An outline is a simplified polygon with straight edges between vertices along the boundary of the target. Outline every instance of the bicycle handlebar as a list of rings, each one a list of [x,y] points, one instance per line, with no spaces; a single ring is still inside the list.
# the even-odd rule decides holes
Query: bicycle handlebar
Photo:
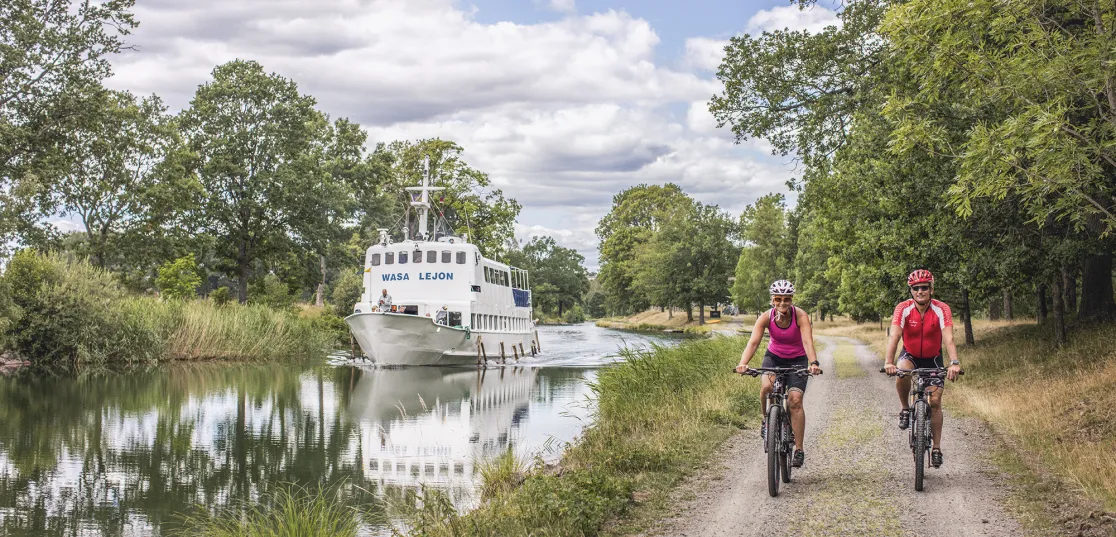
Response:
[[[902,377],[905,376],[914,376],[918,375],[935,376],[946,374],[948,370],[947,368],[925,368],[905,369],[897,368],[896,372],[896,376]],[[882,368],[878,371],[881,373],[886,373],[886,368]],[[964,370],[958,372],[959,376],[964,374]]]
[[[768,372],[778,374],[795,374],[801,377],[806,377],[815,375],[809,372],[809,368],[784,367],[768,368],[763,367],[757,368],[748,367],[744,372],[738,373],[741,375],[749,375],[755,377],[763,373]],[[823,371],[819,369],[818,375],[823,374]],[[736,369],[733,367],[732,372],[736,373]]]

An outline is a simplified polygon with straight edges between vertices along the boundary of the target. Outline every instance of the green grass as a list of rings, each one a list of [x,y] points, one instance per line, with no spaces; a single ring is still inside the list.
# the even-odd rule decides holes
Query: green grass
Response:
[[[700,466],[726,438],[758,417],[758,380],[730,374],[747,342],[740,337],[690,341],[675,347],[626,351],[626,363],[602,371],[593,388],[597,396],[594,424],[585,431],[580,441],[567,450],[558,469],[535,468],[517,488],[495,494],[470,513],[461,516],[431,494],[418,503],[418,512],[409,517],[409,535],[500,535],[579,536],[636,531],[648,520],[660,514],[670,490],[680,479]]]
[[[355,537],[360,527],[361,519],[357,510],[344,504],[340,498],[340,488],[311,490],[293,486],[279,490],[259,503],[248,503],[227,509],[217,514],[204,513],[184,518],[181,529],[171,534],[194,537]]]
[[[839,344],[834,354],[834,359],[837,377],[841,379],[850,378],[863,377],[867,376],[867,371],[860,365],[851,345],[846,343]]]

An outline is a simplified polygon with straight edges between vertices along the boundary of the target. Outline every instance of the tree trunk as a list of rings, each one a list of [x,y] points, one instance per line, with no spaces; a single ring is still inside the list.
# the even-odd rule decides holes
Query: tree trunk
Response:
[[[1076,289],[1077,285],[1076,272],[1074,269],[1064,268],[1062,272],[1063,284],[1063,294],[1065,301],[1065,312],[1068,313],[1076,310],[1077,304],[1077,296]]]
[[[1079,303],[1079,319],[1096,319],[1112,315],[1116,309],[1116,304],[1113,299],[1112,274],[1112,255],[1095,255],[1087,257],[1083,265],[1081,299]]]
[[[238,276],[237,291],[239,303],[244,304],[247,302],[248,275],[249,271],[249,262],[247,254],[247,244],[242,240],[238,247]]]
[[[1005,320],[1012,321],[1013,319],[1013,298],[1011,289],[1007,288],[1003,288],[1003,315]]]
[[[1053,297],[1052,304],[1056,344],[1060,347],[1066,343],[1066,337],[1064,319],[1063,284],[1065,271],[1062,276],[1056,275],[1052,278],[1052,293]]]
[[[699,325],[705,325],[704,303],[699,303]]]
[[[673,306],[672,306],[668,308],[667,307],[668,316],[668,320],[672,319],[673,315]]]
[[[693,309],[692,304],[691,304],[687,306],[687,322],[693,322]]]
[[[320,308],[324,306],[324,297],[326,274],[326,265],[324,255],[319,255],[321,275],[321,280],[318,285],[316,293],[315,305]]]
[[[1045,323],[1047,315],[1046,294],[1046,284],[1039,284],[1036,289],[1036,319],[1039,324]]]
[[[989,301],[989,320],[995,321],[1000,320],[1002,316],[1003,306],[1002,301],[996,300],[994,299]]]
[[[969,299],[969,294],[967,289],[961,289],[962,307],[962,311],[965,333],[965,341],[967,345],[971,345],[975,343],[975,339],[973,331],[971,315],[971,307]]]

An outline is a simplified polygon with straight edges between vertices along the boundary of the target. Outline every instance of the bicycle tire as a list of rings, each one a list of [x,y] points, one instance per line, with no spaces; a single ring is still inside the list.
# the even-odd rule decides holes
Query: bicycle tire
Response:
[[[922,491],[924,487],[924,474],[928,450],[929,450],[928,442],[929,412],[928,402],[922,401],[917,401],[913,409],[913,415],[915,418],[914,428],[915,446],[913,450],[915,467],[915,480],[914,487],[916,491]]]
[[[770,496],[777,497],[779,490],[780,471],[778,458],[781,447],[781,431],[782,421],[781,406],[773,404],[768,409],[767,423],[768,427],[767,432],[766,443],[768,459],[768,483]]]
[[[786,416],[782,421],[779,460],[781,478],[783,483],[790,483],[792,470],[791,461],[793,451],[794,441],[791,433],[790,418],[788,413],[782,412]]]

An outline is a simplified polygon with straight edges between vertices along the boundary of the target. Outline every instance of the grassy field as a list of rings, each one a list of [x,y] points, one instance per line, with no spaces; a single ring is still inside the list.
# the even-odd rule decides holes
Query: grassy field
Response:
[[[459,516],[432,492],[420,498],[406,528],[410,535],[507,535],[570,536],[631,533],[645,520],[666,508],[667,494],[679,479],[699,466],[730,435],[758,418],[758,380],[726,374],[737,362],[745,342],[742,338],[716,338],[691,341],[672,348],[657,347],[629,353],[626,363],[602,371],[594,388],[598,402],[593,424],[576,444],[569,446],[559,466],[553,468],[537,467],[524,477],[512,462],[499,462],[489,468],[484,489],[492,492],[478,509]],[[505,485],[509,480],[522,483],[515,487]]]
[[[1077,493],[1108,511],[1116,511],[1116,438],[1116,323],[1098,324],[1075,328],[1070,334],[1070,345],[1060,349],[1054,347],[1052,330],[1029,322],[993,322],[976,320],[974,324],[976,344],[971,346],[959,345],[958,353],[966,372],[962,380],[950,385],[945,404],[952,410],[981,418],[1006,441],[995,458],[1008,471],[1018,475],[1023,469],[1033,473],[1019,478],[1032,483],[1022,488],[1051,487],[1036,480],[1036,476],[1055,477],[1066,490]],[[827,334],[854,337],[869,343],[882,356],[887,337],[877,325],[848,325],[825,330]]]

